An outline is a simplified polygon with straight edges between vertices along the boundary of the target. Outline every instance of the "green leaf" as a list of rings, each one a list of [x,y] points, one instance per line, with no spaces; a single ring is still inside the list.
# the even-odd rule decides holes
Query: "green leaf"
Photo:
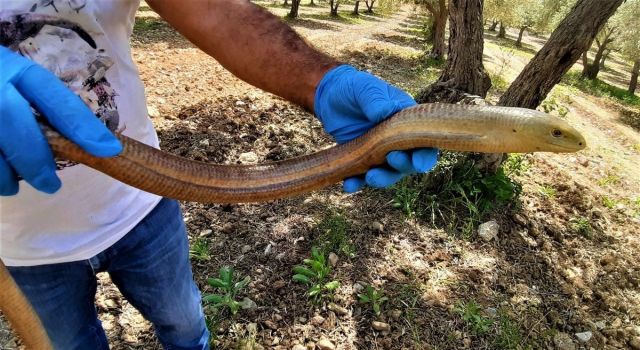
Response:
[[[224,298],[222,295],[212,294],[209,295],[208,295],[203,298],[203,302],[206,303],[218,304],[222,302],[224,299]]]
[[[314,285],[314,286],[310,288],[308,294],[310,297],[313,296],[318,295],[321,291],[322,290],[320,286],[321,285]]]
[[[325,288],[330,291],[334,291],[336,289],[340,286],[340,283],[337,281],[332,281],[325,284]]]
[[[228,305],[232,314],[236,314],[240,308],[240,304],[238,302],[234,301],[230,301]]]
[[[232,284],[233,276],[233,268],[228,266],[224,266],[226,267],[222,267],[219,271],[220,279],[225,282],[228,287]]]
[[[307,276],[300,274],[295,274],[292,279],[297,282],[298,282],[306,284],[311,284],[311,280]]]
[[[368,296],[363,294],[360,294],[358,295],[360,303],[369,303],[371,300]]]
[[[379,315],[381,310],[380,309],[380,305],[375,303],[374,302],[373,307],[374,313],[377,315]]]
[[[234,290],[237,291],[241,290],[242,289],[247,286],[250,281],[250,277],[248,276],[241,281],[237,282],[234,286]]]
[[[216,288],[227,288],[228,286],[225,282],[218,278],[208,278],[207,280],[208,284]]]
[[[295,266],[293,269],[293,271],[297,274],[301,274],[306,276],[310,278],[312,278],[316,277],[316,274],[314,272],[303,266]]]
[[[313,270],[317,272],[321,272],[323,271],[325,267],[320,262],[316,261],[310,261],[310,264]]]

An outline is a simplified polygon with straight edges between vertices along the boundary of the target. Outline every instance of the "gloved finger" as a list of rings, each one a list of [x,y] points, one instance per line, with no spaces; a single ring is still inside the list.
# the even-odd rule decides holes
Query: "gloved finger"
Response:
[[[374,123],[378,123],[405,108],[416,104],[414,100],[405,92],[375,77],[371,76],[368,81],[362,83],[367,85],[359,91],[366,91],[367,94],[358,99],[361,107],[368,119]]]
[[[91,111],[80,98],[68,89],[60,80],[47,70],[38,65],[33,65],[24,71],[14,83],[20,94],[33,104],[36,108],[51,124],[55,129],[92,155],[100,157],[109,157],[118,155],[122,150],[122,146],[118,140]]]
[[[362,189],[362,188],[365,184],[365,179],[360,177],[352,177],[345,179],[343,182],[343,188],[344,192],[349,193],[353,193],[358,191]]]
[[[396,183],[402,179],[406,175],[396,171],[384,168],[372,168],[367,172],[365,176],[365,180],[367,185],[375,188],[384,188],[392,185]]]
[[[417,149],[413,151],[411,156],[412,160],[412,165],[417,171],[421,173],[425,173],[432,169],[436,165],[438,158],[438,149],[434,148],[426,148],[422,149]]]
[[[19,187],[17,178],[15,174],[4,159],[1,153],[0,156],[0,196],[9,196],[17,194]]]
[[[408,152],[400,151],[392,151],[386,155],[386,160],[389,166],[401,173],[406,174],[412,174],[417,172],[413,165],[412,160],[412,156]]]
[[[36,189],[48,193],[53,193],[59,189],[61,185],[59,178],[55,175],[55,164],[52,152],[37,123],[28,103],[11,84],[6,84],[0,93],[0,124],[2,128],[0,132],[0,149],[9,165],[23,178]]]

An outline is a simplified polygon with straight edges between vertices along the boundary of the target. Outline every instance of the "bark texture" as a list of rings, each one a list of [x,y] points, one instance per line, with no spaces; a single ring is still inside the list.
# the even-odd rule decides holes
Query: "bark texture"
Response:
[[[637,87],[638,77],[640,69],[640,59],[639,59],[634,62],[634,63],[628,91],[630,92],[628,93],[634,94]]]
[[[433,18],[432,34],[433,40],[433,46],[429,56],[435,59],[440,59],[444,58],[445,50],[445,37],[448,12],[447,11],[446,0],[437,0],[436,5],[428,1],[424,3],[428,11],[432,14]]]
[[[578,0],[570,12],[563,20],[552,34],[547,42],[542,48],[531,60],[501,98],[499,104],[505,106],[511,106],[529,108],[536,108],[544,99],[552,88],[560,81],[562,77],[589,47],[591,43],[609,18],[621,4],[624,0]]]
[[[491,81],[483,66],[483,23],[482,16],[483,0],[449,0],[449,35],[448,58],[445,66],[438,81],[420,94],[417,99],[420,103],[439,101],[453,103],[458,102],[465,94],[485,97],[491,85]]]

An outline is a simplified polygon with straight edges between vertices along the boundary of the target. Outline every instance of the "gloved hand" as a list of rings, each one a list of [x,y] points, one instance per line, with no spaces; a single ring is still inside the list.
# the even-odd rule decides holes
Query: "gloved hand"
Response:
[[[92,155],[100,157],[110,157],[119,154],[123,148],[120,143],[91,111],[78,96],[69,90],[56,76],[37,64],[0,45],[0,195],[15,195],[19,189],[17,174],[35,188],[46,193],[54,193],[60,188],[61,183],[55,172],[56,168],[52,152],[36,121],[30,105],[34,107],[55,129]]]
[[[320,82],[316,90],[314,105],[315,113],[322,123],[326,132],[332,135],[340,145],[361,135],[385,119],[405,108],[415,105],[415,101],[405,92],[368,73],[359,71],[348,65],[341,65],[329,71]],[[424,173],[431,169],[437,161],[438,153],[437,149],[427,148],[407,152],[401,151],[390,152],[386,157],[387,165],[370,169],[364,176],[354,177],[345,179],[343,186],[344,190],[349,193],[359,191],[365,184],[377,188],[387,187],[397,182],[405,176],[419,172]]]

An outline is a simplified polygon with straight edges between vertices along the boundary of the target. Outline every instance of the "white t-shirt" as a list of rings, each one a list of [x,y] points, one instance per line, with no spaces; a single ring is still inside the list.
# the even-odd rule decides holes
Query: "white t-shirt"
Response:
[[[158,147],[158,139],[147,113],[144,88],[132,58],[129,44],[139,0],[0,0],[0,44],[9,48],[37,62],[57,75],[69,88],[80,96],[101,120],[112,130],[124,129],[124,134],[154,147]],[[49,195],[36,191],[24,181],[20,181],[20,191],[16,196],[0,197],[0,257],[8,266],[26,266],[75,261],[90,258],[117,242],[152,210],[161,198],[131,187],[85,166],[58,162],[58,174],[62,182],[62,189],[54,195]]]

